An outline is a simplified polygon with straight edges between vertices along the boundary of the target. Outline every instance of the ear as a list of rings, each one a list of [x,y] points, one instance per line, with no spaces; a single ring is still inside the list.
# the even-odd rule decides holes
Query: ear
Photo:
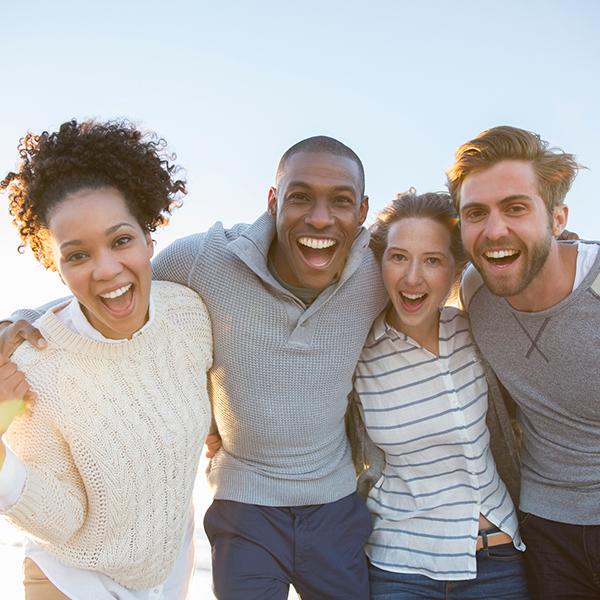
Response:
[[[149,259],[153,257],[154,251],[154,240],[152,239],[149,231],[148,230],[145,234],[145,238],[148,250],[149,258]]]
[[[568,213],[568,208],[564,203],[554,208],[553,213],[553,222],[552,235],[556,237],[560,235],[563,231],[567,225]]]
[[[369,200],[368,196],[364,196],[361,201],[359,212],[359,225],[362,225],[365,221],[367,217],[369,206]]]
[[[277,190],[275,187],[271,187],[268,194],[268,205],[267,212],[272,218],[276,219],[277,215]]]

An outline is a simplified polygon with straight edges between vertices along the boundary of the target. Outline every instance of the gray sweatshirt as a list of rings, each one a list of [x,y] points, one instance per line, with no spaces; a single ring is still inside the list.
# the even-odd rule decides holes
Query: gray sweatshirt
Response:
[[[321,293],[308,308],[276,281],[267,268],[268,251],[275,234],[275,221],[266,213],[251,225],[238,224],[227,231],[219,222],[207,232],[179,240],[160,253],[153,263],[155,278],[181,283],[197,291],[207,305],[212,320],[214,341],[214,362],[209,374],[209,388],[215,420],[224,445],[210,463],[208,477],[216,498],[270,506],[295,506],[333,502],[355,491],[356,482],[349,444],[345,433],[344,420],[354,369],[373,320],[385,305],[387,295],[381,279],[380,268],[368,246],[369,234],[363,227],[359,230],[339,280]]]
[[[521,510],[555,521],[583,525],[600,525],[600,278],[600,255],[581,284],[566,298],[555,306],[540,312],[523,312],[513,309],[505,298],[492,295],[476,272],[466,275],[468,293],[464,300],[469,312],[473,335],[483,355],[518,406],[517,420],[522,432],[522,459]],[[473,285],[474,276],[479,280],[478,285]]]

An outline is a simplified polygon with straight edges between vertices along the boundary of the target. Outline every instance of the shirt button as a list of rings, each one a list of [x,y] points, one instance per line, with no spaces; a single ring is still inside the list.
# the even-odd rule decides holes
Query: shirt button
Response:
[[[476,475],[476,471],[475,470],[471,470],[471,474],[474,475]]]
[[[463,442],[468,442],[468,438],[466,436],[462,438],[463,440]]]

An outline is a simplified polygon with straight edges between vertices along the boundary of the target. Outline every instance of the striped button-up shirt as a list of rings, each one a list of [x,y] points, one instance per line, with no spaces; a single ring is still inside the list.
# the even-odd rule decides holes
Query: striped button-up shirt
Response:
[[[505,486],[498,475],[489,445],[489,433],[486,425],[487,387],[483,371],[477,360],[470,335],[467,315],[453,307],[444,307],[440,318],[439,357],[432,354],[406,335],[399,333],[385,321],[385,312],[374,323],[357,367],[355,382],[365,423],[371,439],[385,452],[386,465],[382,476],[370,493],[367,504],[373,516],[374,530],[366,548],[370,561],[381,569],[403,573],[417,573],[439,580],[463,580],[476,578],[476,545],[480,513],[513,538],[517,548],[524,549],[518,533],[518,521],[512,501]]]

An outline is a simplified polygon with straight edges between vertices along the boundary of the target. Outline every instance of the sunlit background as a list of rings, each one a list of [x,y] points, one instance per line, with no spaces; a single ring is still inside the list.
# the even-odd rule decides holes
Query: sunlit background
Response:
[[[159,250],[175,238],[205,229],[218,219],[229,225],[239,221],[251,222],[263,211],[281,154],[296,141],[319,133],[334,136],[353,148],[364,161],[372,214],[396,194],[414,185],[419,192],[442,189],[457,146],[493,125],[508,124],[536,131],[553,144],[573,153],[590,169],[581,172],[567,200],[571,209],[569,227],[584,238],[600,239],[600,110],[600,4],[595,0],[492,0],[478,1],[350,0],[154,1],[6,0],[0,3],[2,81],[0,95],[0,174],[15,167],[18,140],[28,131],[54,130],[67,119],[127,117],[165,137],[187,171],[190,194],[168,228],[156,236]],[[0,316],[22,306],[36,306],[66,292],[56,276],[38,267],[30,253],[17,254],[18,237],[5,209],[0,211],[0,249],[3,261]]]

